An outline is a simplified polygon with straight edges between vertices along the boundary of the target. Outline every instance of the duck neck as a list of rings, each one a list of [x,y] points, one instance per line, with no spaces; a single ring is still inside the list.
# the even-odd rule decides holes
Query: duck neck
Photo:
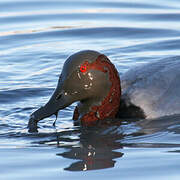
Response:
[[[121,92],[120,80],[119,75],[114,65],[109,61],[106,56],[102,55],[101,59],[103,62],[107,68],[109,73],[109,79],[111,83],[111,86],[109,91],[106,95],[105,97],[97,99],[90,99],[85,101],[81,101],[76,107],[75,109],[73,118],[75,121],[78,120],[80,121],[82,125],[89,126],[93,126],[97,124],[101,119],[101,121],[108,118],[114,118],[116,115],[119,109],[120,102]],[[102,60],[103,58],[107,58],[104,61]]]
[[[102,104],[101,102],[102,102],[104,98],[98,98],[100,99],[94,98],[90,98],[92,99],[87,99],[89,100],[79,102],[77,106],[79,114],[79,119],[80,119],[85,115],[89,114],[90,112],[94,112],[97,117],[99,117],[98,112],[97,110],[101,108]],[[94,111],[94,109],[96,106],[96,111]]]

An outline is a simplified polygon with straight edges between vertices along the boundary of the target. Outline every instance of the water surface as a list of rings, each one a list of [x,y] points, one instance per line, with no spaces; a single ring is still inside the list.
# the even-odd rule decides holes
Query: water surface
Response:
[[[66,58],[73,53],[80,50],[89,49],[100,51],[108,56],[118,69],[120,75],[135,66],[167,58],[179,58],[180,52],[180,2],[167,0],[152,1],[138,0],[133,1],[117,0],[110,1],[104,0],[81,1],[75,0],[55,0],[51,1],[43,0],[1,0],[0,5],[0,79],[0,155],[1,159],[0,164],[1,180],[22,179],[70,179],[74,178],[83,179],[101,178],[106,179],[159,179],[175,180],[180,178],[179,168],[180,164],[180,115],[160,118],[155,121],[147,120],[132,121],[124,120],[121,126],[116,126],[88,129],[83,129],[73,125],[72,116],[75,104],[61,111],[57,119],[56,128],[52,126],[55,117],[50,117],[39,123],[39,134],[31,134],[27,133],[27,124],[30,114],[48,100],[56,86],[59,74]]]

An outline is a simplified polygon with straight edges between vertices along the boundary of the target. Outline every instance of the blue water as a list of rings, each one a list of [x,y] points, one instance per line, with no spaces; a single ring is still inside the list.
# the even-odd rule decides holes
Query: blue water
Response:
[[[39,123],[39,133],[31,134],[27,132],[27,124],[30,114],[39,107],[45,104],[51,95],[55,87],[64,62],[68,56],[80,50],[89,49],[100,51],[108,56],[118,69],[120,75],[135,66],[161,59],[175,57],[180,55],[180,0],[153,0],[149,1],[141,0],[128,1],[122,0],[93,0],[89,1],[85,0],[54,0],[50,1],[46,0],[0,0],[0,106],[0,179],[4,180],[53,179],[100,179],[133,179],[142,180],[146,179],[179,180],[180,176],[179,168],[180,164],[180,116],[176,115],[157,119],[156,121],[144,120],[133,122],[124,121],[121,126],[115,126],[98,129],[85,130],[73,125],[72,116],[75,104],[61,111],[57,119],[56,128],[52,126],[55,117],[48,118]]]

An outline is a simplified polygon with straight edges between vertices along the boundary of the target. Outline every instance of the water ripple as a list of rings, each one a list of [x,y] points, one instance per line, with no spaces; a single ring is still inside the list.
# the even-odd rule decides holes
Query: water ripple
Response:
[[[0,92],[0,95],[1,103],[8,103],[21,101],[23,99],[25,100],[27,98],[37,97],[46,95],[49,91],[52,92],[52,88],[45,88],[47,89],[43,88],[23,88],[19,89],[7,90],[5,92],[5,90]]]
[[[180,136],[179,115],[175,115],[153,120],[130,121],[123,118],[121,126],[115,126],[87,129],[81,128],[73,125],[72,116],[76,103],[61,111],[57,120],[56,127],[52,126],[55,117],[51,117],[39,122],[39,133],[32,134],[27,132],[27,125],[30,114],[48,100],[56,85],[64,61],[70,54],[83,49],[94,49],[106,54],[116,66],[120,74],[136,65],[164,59],[168,57],[170,61],[178,61],[180,56],[180,22],[180,5],[179,1],[161,0],[148,2],[144,0],[127,1],[123,0],[91,0],[65,0],[28,0],[0,0],[0,22],[1,26],[0,31],[0,144],[1,161],[0,166],[2,171],[1,176],[2,180],[19,179],[28,179],[31,172],[31,178],[38,179],[66,179],[69,175],[73,178],[83,174],[66,174],[66,171],[83,171],[99,169],[105,169],[102,171],[95,171],[87,174],[87,179],[97,178],[112,179],[119,177],[123,179],[163,179],[179,179],[179,159],[180,145],[179,140]]]

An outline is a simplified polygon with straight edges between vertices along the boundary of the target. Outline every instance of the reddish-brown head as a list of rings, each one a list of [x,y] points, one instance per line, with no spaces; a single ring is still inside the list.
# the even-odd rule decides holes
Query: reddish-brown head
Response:
[[[80,103],[75,109],[73,119],[76,120],[80,120],[82,124],[86,126],[90,126],[95,125],[97,121],[106,119],[107,118],[114,118],[116,115],[119,109],[120,102],[121,92],[120,80],[119,75],[115,67],[105,55],[101,54],[100,54],[95,61],[90,63],[87,61],[83,62],[80,67],[80,71],[84,73],[88,73],[89,71],[94,70],[99,71],[107,75],[106,79],[107,78],[105,83],[107,83],[109,87],[108,88],[108,92],[105,93],[104,96],[99,103],[100,104],[92,104],[89,108],[89,112],[82,114],[80,114],[84,112],[79,112],[81,111],[82,103],[84,103],[85,102],[80,102]],[[95,81],[101,81],[101,79],[97,80]],[[105,89],[107,86],[103,88],[105,92]]]
[[[119,75],[115,67],[106,56],[95,51],[85,50],[87,51],[81,51],[72,55],[68,58],[64,64],[63,69],[61,74],[56,88],[52,96],[45,106],[41,107],[32,114],[29,123],[29,127],[32,128],[36,125],[38,121],[45,118],[57,113],[59,110],[63,109],[71,104],[75,102],[79,102],[75,110],[73,118],[75,120],[81,122],[82,125],[90,126],[96,124],[97,121],[106,119],[107,118],[114,118],[118,111],[120,103],[121,89],[120,84],[120,80]]]

